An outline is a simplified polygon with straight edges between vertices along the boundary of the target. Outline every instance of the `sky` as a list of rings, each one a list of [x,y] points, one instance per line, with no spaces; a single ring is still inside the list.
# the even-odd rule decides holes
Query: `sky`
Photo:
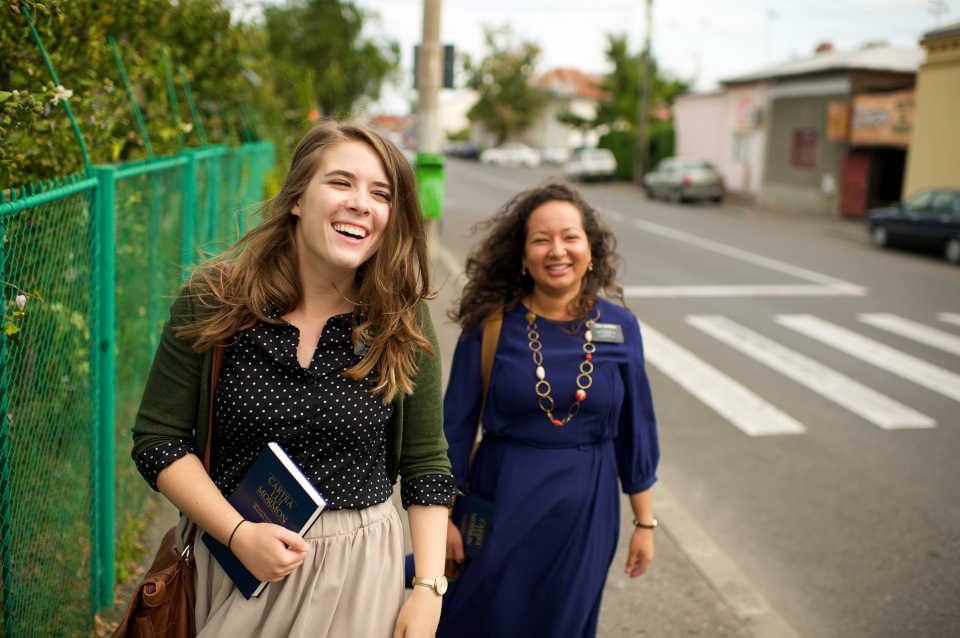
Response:
[[[894,45],[915,46],[926,31],[960,21],[960,0],[697,0],[653,0],[652,48],[662,70],[691,83],[696,91],[711,90],[721,80],[800,57],[808,57],[820,42],[831,42],[838,51],[858,48],[868,42],[884,41]],[[640,50],[644,38],[645,0],[442,0],[441,40],[478,60],[484,56],[483,25],[498,26],[509,24],[519,40],[536,42],[541,48],[538,73],[562,66],[600,75],[611,70],[604,54],[607,34],[627,34],[630,50]],[[411,97],[412,51],[422,34],[422,0],[353,0],[356,4],[377,16],[367,26],[367,37],[393,39],[401,44],[403,70],[395,86],[385,88],[379,105],[384,112],[406,112]],[[931,10],[939,5],[944,9],[937,15]],[[237,4],[256,5],[248,1]]]

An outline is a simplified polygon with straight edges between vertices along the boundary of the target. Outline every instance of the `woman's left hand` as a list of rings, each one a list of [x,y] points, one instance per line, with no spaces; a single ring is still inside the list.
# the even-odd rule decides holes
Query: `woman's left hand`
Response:
[[[442,597],[430,590],[422,587],[414,587],[412,592],[402,606],[397,619],[393,638],[434,638],[438,625],[441,611]]]
[[[626,563],[625,572],[632,578],[639,576],[646,572],[654,555],[654,551],[653,530],[636,527],[632,535],[630,542],[629,554]]]

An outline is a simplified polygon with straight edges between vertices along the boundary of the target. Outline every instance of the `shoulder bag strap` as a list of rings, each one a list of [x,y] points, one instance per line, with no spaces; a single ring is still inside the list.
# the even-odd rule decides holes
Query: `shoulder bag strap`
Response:
[[[490,378],[494,359],[497,348],[503,320],[502,308],[498,308],[487,317],[484,323],[481,348],[482,398],[477,427],[477,433],[470,454],[470,465],[482,438],[482,429],[483,415],[488,394]]]

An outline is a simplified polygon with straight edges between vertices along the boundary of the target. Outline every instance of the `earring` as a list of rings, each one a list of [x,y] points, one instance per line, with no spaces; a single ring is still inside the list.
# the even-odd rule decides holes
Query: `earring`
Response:
[[[524,276],[528,274],[528,271],[526,266],[524,265],[522,265],[521,275]]]
[[[593,266],[592,259],[588,264],[588,271],[592,271],[593,270]]]

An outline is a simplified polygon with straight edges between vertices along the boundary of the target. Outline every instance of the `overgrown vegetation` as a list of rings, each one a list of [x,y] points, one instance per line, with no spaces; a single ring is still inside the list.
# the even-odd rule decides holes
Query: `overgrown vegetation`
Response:
[[[80,148],[61,101],[67,97],[93,163],[115,163],[148,157],[147,139],[139,128],[109,40],[113,37],[144,120],[153,156],[175,154],[182,146],[199,146],[205,143],[233,144],[252,139],[273,139],[281,159],[316,117],[348,115],[359,101],[377,98],[381,84],[396,67],[399,55],[396,42],[369,42],[360,35],[368,16],[351,2],[336,0],[297,0],[270,7],[260,22],[242,23],[233,20],[224,0],[128,0],[108,3],[71,0],[9,0],[3,3],[0,35],[0,188],[57,177],[83,169]],[[35,26],[60,82],[53,82],[29,27]],[[167,51],[176,104],[171,99],[163,51]],[[187,98],[187,85],[196,105],[196,119]]]

